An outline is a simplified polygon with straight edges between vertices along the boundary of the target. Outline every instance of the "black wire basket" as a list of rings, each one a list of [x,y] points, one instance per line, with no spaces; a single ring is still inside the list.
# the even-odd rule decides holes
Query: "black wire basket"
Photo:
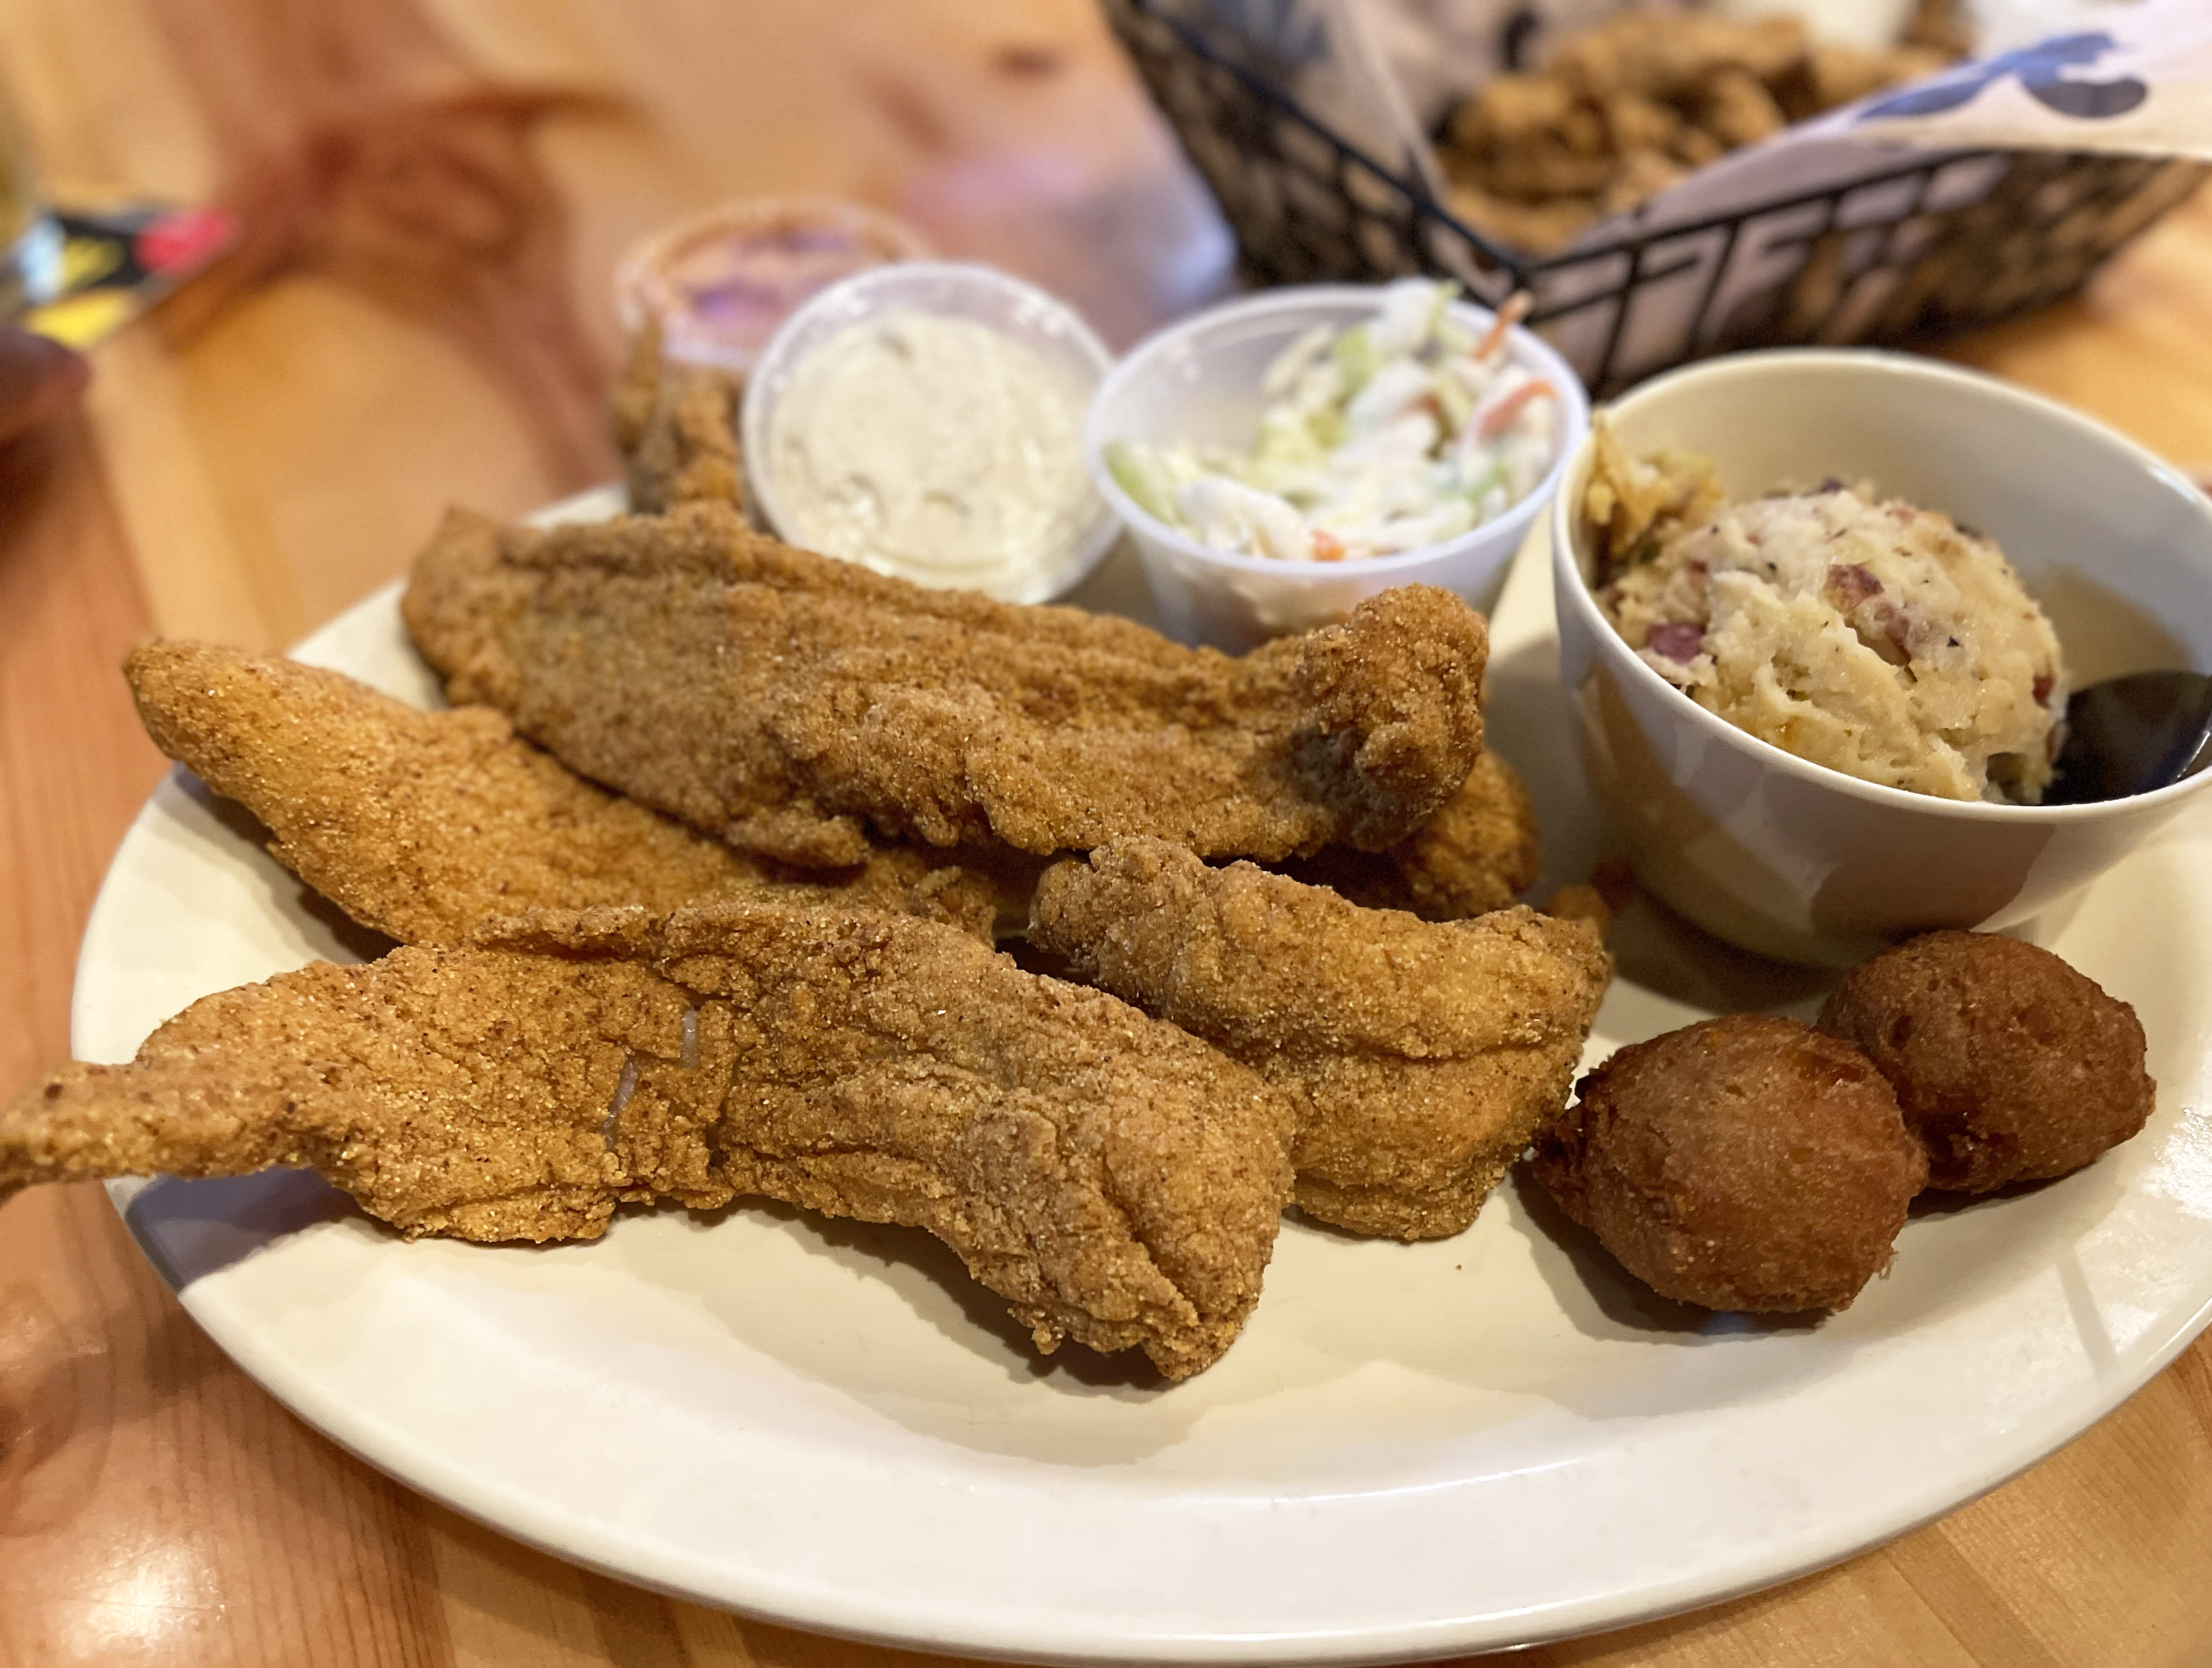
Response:
[[[1211,8],[1170,0],[1102,0],[1107,18],[1234,229],[1246,270],[1262,284],[1375,280],[1420,273],[1454,279],[1492,305],[1516,288],[1529,292],[1536,325],[1601,397],[1678,363],[1724,351],[1762,346],[1887,342],[1982,325],[2075,293],[2110,254],[2191,192],[2206,171],[2195,162],[2087,153],[1918,151],[1894,167],[1705,220],[1638,231],[1543,258],[1497,246],[1457,219],[1407,170],[1393,169],[1351,142],[1285,91],[1289,67]]]

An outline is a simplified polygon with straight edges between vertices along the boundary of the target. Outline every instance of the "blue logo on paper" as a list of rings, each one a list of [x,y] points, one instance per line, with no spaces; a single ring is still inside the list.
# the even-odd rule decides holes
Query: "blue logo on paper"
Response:
[[[2009,76],[2016,77],[2024,90],[2048,109],[2068,117],[2087,119],[2108,118],[2130,113],[2148,97],[2148,84],[2131,75],[2105,81],[2069,78],[2064,72],[2089,66],[2117,45],[2112,36],[2101,31],[2054,38],[2027,48],[1964,66],[1957,74],[1877,101],[1859,113],[1858,120],[1940,114],[1968,103],[1987,88]]]

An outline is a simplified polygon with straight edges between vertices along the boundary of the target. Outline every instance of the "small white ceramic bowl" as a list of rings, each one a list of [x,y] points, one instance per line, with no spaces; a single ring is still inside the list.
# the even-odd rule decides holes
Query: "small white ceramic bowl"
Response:
[[[2212,772],[2123,801],[2048,808],[1950,801],[1859,781],[1758,740],[1698,706],[1638,658],[1604,618],[1588,584],[1592,565],[1579,510],[1592,450],[1586,443],[1571,460],[1551,522],[1563,678],[1591,785],[1650,889],[1689,919],[1735,945],[1792,961],[1845,966],[1911,932],[1938,927],[2000,929],[2024,922],[2087,883],[2212,784]],[[1828,476],[1871,480],[1881,491],[1948,514],[1994,538],[2054,622],[2075,687],[2156,665],[2212,670],[2212,505],[2175,470],[2136,444],[2057,404],[1975,373],[1879,351],[1784,351],[1715,358],[1648,382],[1608,409],[1613,427],[1632,455],[1669,446],[1711,458],[1731,499]]]
[[[789,317],[764,346],[742,396],[739,427],[751,504],[756,516],[769,531],[787,537],[773,470],[767,466],[775,409],[799,363],[823,342],[854,325],[889,312],[905,311],[975,321],[998,330],[1075,373],[1084,394],[1092,395],[1112,364],[1110,354],[1078,313],[1047,292],[994,268],[966,263],[912,261],[870,269],[826,288]],[[1081,582],[1104,556],[1121,531],[1112,509],[1094,498],[1079,533],[1024,585],[992,588],[989,593],[1007,603],[1042,603],[1062,595]]]
[[[1589,405],[1572,368],[1534,335],[1516,328],[1508,337],[1513,360],[1547,379],[1559,393],[1559,454],[1542,482],[1502,516],[1449,542],[1389,556],[1323,564],[1297,563],[1216,550],[1152,516],[1128,495],[1105,465],[1104,452],[1115,440],[1249,447],[1259,427],[1264,370],[1291,342],[1318,324],[1341,329],[1375,317],[1383,291],[1381,286],[1340,285],[1285,288],[1212,308],[1154,334],[1125,357],[1099,388],[1091,408],[1085,446],[1094,483],[1130,531],[1167,630],[1182,640],[1242,652],[1269,638],[1339,620],[1367,595],[1417,582],[1449,588],[1486,612],[1495,604],[1510,562],[1587,430]],[[1479,334],[1493,322],[1489,311],[1462,301],[1450,309],[1461,325]]]

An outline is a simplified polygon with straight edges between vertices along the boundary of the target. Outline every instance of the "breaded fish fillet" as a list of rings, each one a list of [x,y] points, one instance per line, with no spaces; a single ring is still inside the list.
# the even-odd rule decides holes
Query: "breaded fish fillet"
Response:
[[[659,515],[540,530],[508,529],[455,513],[417,562],[403,607],[409,629],[458,702],[485,701],[580,773],[741,847],[799,864],[851,864],[864,855],[862,825],[938,846],[1000,840],[1033,854],[1092,847],[1118,835],[1154,834],[1200,852],[1278,859],[1335,842],[1377,850],[1404,838],[1466,780],[1480,749],[1480,684],[1487,648],[1483,619],[1447,591],[1409,586],[1363,602],[1346,623],[1268,645],[1241,659],[1181,646],[1131,622],[925,588],[788,547],[750,530],[729,506],[700,501]]]
[[[1298,1102],[1297,1202],[1312,1216],[1358,1233],[1418,1240],[1459,1233],[1538,1130],[1561,1110],[1611,967],[1593,927],[1515,907],[1461,922],[1431,924],[1402,912],[1370,910],[1243,862],[1216,870],[1164,841],[1121,840],[1047,871],[1036,896],[1031,940],[1068,958],[1076,974],[1243,1059]]]
[[[881,909],[941,919],[990,941],[995,901],[991,883],[902,848],[876,848],[848,875],[795,870],[746,856],[596,787],[513,734],[508,720],[486,707],[424,713],[337,672],[197,643],[158,641],[135,651],[125,668],[145,726],[156,744],[221,794],[241,804],[272,831],[271,854],[359,922],[410,944],[457,945],[485,920],[531,910],[639,904],[656,912],[772,892],[787,901]]]
[[[1247,1069],[1109,997],[1030,974],[954,929],[903,918],[738,903],[654,919],[641,909],[540,915],[497,929],[471,949],[403,948],[368,967],[319,965],[203,999],[155,1032],[131,1066],[70,1065],[0,1114],[0,1196],[25,1184],[157,1172],[200,1176],[309,1165],[402,1231],[489,1241],[597,1237],[620,1202],[666,1198],[702,1208],[758,1194],[836,1216],[923,1227],[944,1240],[1050,1351],[1066,1336],[1104,1352],[1140,1346],[1170,1378],[1198,1372],[1228,1347],[1255,1301],[1290,1185],[1287,1101]]]
[[[1486,749],[1463,785],[1415,832],[1382,853],[1364,853],[1338,846],[1284,865],[1284,872],[1301,882],[1326,887],[1368,908],[1405,910],[1432,921],[1461,919],[1509,907],[1538,880],[1541,866],[1540,844],[1534,803],[1516,773],[1503,759]]]

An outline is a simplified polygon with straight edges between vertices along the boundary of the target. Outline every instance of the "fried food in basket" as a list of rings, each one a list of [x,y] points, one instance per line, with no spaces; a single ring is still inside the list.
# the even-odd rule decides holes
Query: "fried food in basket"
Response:
[[[341,674],[281,659],[188,642],[155,642],[134,652],[125,668],[144,725],[157,745],[222,795],[241,804],[272,832],[271,854],[358,922],[409,944],[456,945],[487,920],[532,909],[637,905],[664,913],[681,907],[770,893],[784,901],[880,909],[944,920],[990,942],[995,904],[990,883],[905,848],[876,847],[851,872],[799,871],[747,856],[592,785],[514,734],[508,720],[486,707],[422,713]]]
[[[1560,40],[1537,71],[1494,76],[1456,111],[1438,157],[1451,183],[1450,206],[1470,226],[1498,241],[1541,255],[1564,248],[1595,220],[1634,208],[1729,151],[1771,137],[1788,125],[1942,67],[1956,52],[1917,43],[1875,52],[1814,40],[1800,20],[1784,15],[1740,20],[1696,12],[1628,10]]]
[[[540,914],[487,931],[475,949],[402,948],[368,967],[315,966],[203,999],[156,1031],[129,1066],[71,1064],[0,1113],[0,1196],[27,1184],[166,1171],[191,1177],[312,1166],[403,1233],[491,1241],[596,1238],[620,1202],[665,1199],[702,1209],[763,1195],[829,1215],[924,1227],[950,1245],[1049,1352],[1066,1337],[1104,1352],[1140,1347],[1169,1378],[1187,1377],[1218,1358],[1255,1303],[1290,1186],[1287,1101],[1251,1071],[1108,996],[1033,976],[956,930],[914,919],[745,903],[653,917],[642,909]]]
[[[1270,644],[1240,659],[1179,646],[1133,622],[921,587],[790,548],[748,528],[729,506],[696,501],[665,515],[533,531],[455,514],[418,561],[403,606],[408,628],[459,703],[484,701],[581,773],[748,851],[807,866],[850,864],[866,856],[864,827],[937,846],[1001,841],[1032,853],[1091,848],[1118,835],[1158,835],[1200,852],[1279,859],[1338,842],[1376,851],[1401,840],[1464,784],[1480,751],[1480,684],[1487,648],[1483,619],[1448,591],[1411,585],[1362,602],[1345,623]]]
[[[2154,1107],[2155,1087],[2146,1069],[2145,1034],[2132,1009],[2048,950],[1998,935],[1939,931],[1872,958],[1846,975],[1820,1010],[1820,1027],[1861,1048],[1891,1083],[1913,1134],[1927,1148],[1931,1186],[1973,1193],[2069,1173],[2140,1131]]]
[[[1250,1064],[1297,1103],[1297,1203],[1312,1216],[1354,1232],[1414,1240],[1460,1233],[1538,1129],[1559,1113],[1611,970],[1595,928],[1515,907],[1460,923],[1431,924],[1403,913],[1364,909],[1334,894],[1241,863],[1210,869],[1185,849],[1154,840],[1118,841],[1047,871],[1037,893],[1031,940],[1069,958],[1077,973]]]
[[[1578,1084],[1578,1103],[1538,1140],[1530,1169],[1569,1217],[1589,1228],[1630,1272],[1666,1296],[1717,1310],[1785,1312],[1843,1309],[1888,1265],[1911,1199],[1927,1181],[1927,1162],[1883,1077],[1856,1046],[1793,1021],[1768,1016],[1737,1016],[1701,1022],[1620,1050]]]
[[[1364,853],[1338,846],[1282,865],[1283,872],[1304,883],[1324,886],[1364,907],[1408,911],[1432,921],[1461,919],[1509,907],[1539,878],[1542,859],[1534,805],[1519,776],[1502,758],[1486,748],[1465,784],[1415,832],[1382,853]]]

